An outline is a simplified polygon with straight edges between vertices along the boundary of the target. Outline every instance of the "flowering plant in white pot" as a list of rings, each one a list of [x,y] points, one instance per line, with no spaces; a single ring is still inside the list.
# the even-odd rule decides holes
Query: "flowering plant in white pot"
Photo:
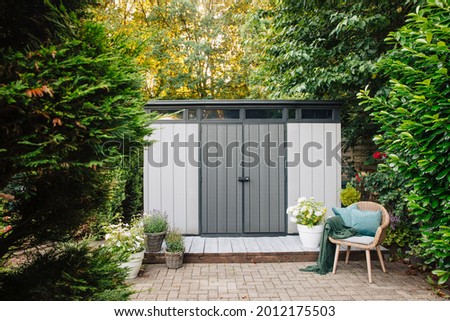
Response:
[[[123,261],[127,260],[131,254],[140,252],[144,250],[144,234],[142,224],[138,221],[136,221],[131,224],[132,225],[121,222],[117,224],[112,224],[105,227],[105,239],[104,246],[107,246],[110,252],[112,252],[116,255]]]
[[[105,228],[105,240],[103,245],[111,252],[115,254],[122,262],[121,266],[129,270],[128,278],[134,278],[138,275],[144,256],[145,240],[142,220],[138,219],[129,224],[121,222],[117,224],[112,224],[106,227]]]
[[[323,225],[327,210],[323,203],[315,200],[314,197],[307,198],[302,197],[297,200],[297,204],[288,208],[287,213],[290,217],[290,221],[296,223],[299,233],[300,239],[304,247],[311,248],[317,248],[319,245],[324,225]]]
[[[290,217],[290,221],[301,225],[305,225],[309,227],[320,225],[323,223],[327,210],[323,205],[323,203],[315,200],[313,196],[308,199],[304,197],[302,197],[297,200],[297,204],[288,208],[287,213]]]

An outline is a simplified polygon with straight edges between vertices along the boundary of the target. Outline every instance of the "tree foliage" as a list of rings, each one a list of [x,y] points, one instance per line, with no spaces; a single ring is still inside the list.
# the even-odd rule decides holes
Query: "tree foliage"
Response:
[[[20,39],[12,39],[18,34],[12,26],[1,34],[9,46],[0,49],[1,68],[0,73],[0,191],[4,194],[14,196],[4,206],[11,217],[12,229],[6,233],[0,233],[0,258],[12,247],[25,242],[41,242],[45,240],[57,240],[71,235],[74,228],[80,224],[108,199],[109,182],[104,174],[109,168],[120,165],[125,160],[133,144],[142,147],[144,136],[150,133],[148,126],[150,120],[143,110],[142,78],[128,43],[121,37],[110,38],[102,25],[93,21],[75,6],[74,1],[43,1],[30,1],[15,1],[6,12],[10,14],[23,5],[25,14],[33,8],[38,8],[40,12],[34,12],[32,21],[40,26],[47,37],[39,39],[33,23],[21,30]]]
[[[402,24],[411,6],[405,0],[387,1],[303,1],[283,0],[277,2],[273,8],[259,13],[253,26],[259,33],[252,44],[253,50],[257,58],[258,67],[252,79],[252,86],[257,91],[256,95],[275,99],[284,98],[315,99],[335,99],[344,101],[343,121],[345,138],[348,144],[353,145],[360,137],[370,137],[376,128],[368,121],[367,114],[358,106],[356,96],[359,90],[368,83],[375,88],[380,88],[384,82],[384,78],[378,76],[374,71],[374,65],[380,56],[389,47],[383,41],[387,34]]]
[[[107,21],[112,27],[112,32],[122,31],[139,46],[145,48],[140,57],[140,62],[147,72],[147,93],[149,98],[165,99],[208,98],[242,98],[248,95],[247,79],[250,71],[245,60],[242,42],[241,26],[244,22],[248,12],[252,9],[250,0],[235,1],[197,0],[139,1],[104,1],[102,6],[96,10],[97,19]]]
[[[372,97],[368,89],[361,93],[362,103],[380,127],[380,134],[375,137],[375,141],[388,153],[387,163],[400,177],[405,178],[411,189],[408,199],[408,204],[415,222],[419,224],[422,235],[419,246],[420,253],[427,259],[426,263],[447,272],[439,275],[448,279],[450,268],[449,234],[450,218],[450,198],[449,194],[450,174],[450,104],[449,63],[450,51],[448,46],[450,42],[450,6],[448,1],[430,0],[423,8],[418,8],[415,13],[410,14],[407,24],[389,35],[387,41],[394,46],[376,66],[378,72],[390,78],[388,92],[379,93]]]
[[[15,0],[3,0],[0,3],[0,42],[3,48],[12,48],[16,50],[22,50],[25,48],[36,49],[42,44],[47,44],[56,41],[63,35],[70,36],[74,30],[68,27],[61,15],[62,10],[65,14],[83,16],[83,10],[87,4],[96,0],[31,0],[27,1]],[[57,6],[61,10],[54,10]]]
[[[35,254],[33,260],[20,268],[0,275],[0,300],[5,301],[19,300],[24,301],[36,300],[71,301],[75,300],[94,301],[104,300],[111,301],[120,301],[127,300],[133,292],[129,288],[125,282],[127,271],[119,266],[120,263],[115,256],[104,248],[90,249],[86,242],[74,243],[61,244],[54,248],[48,250],[43,254]]]

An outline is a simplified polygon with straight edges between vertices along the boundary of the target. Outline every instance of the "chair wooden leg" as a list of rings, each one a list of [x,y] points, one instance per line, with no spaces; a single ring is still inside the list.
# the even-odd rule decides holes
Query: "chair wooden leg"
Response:
[[[347,246],[345,261],[345,264],[348,264],[349,262],[349,258],[350,254],[351,246]]]
[[[366,251],[366,255],[367,265],[368,275],[369,283],[372,283],[372,270],[371,265],[370,250],[364,250]]]
[[[380,249],[380,246],[377,246],[376,248],[376,252],[377,251],[380,262],[381,267],[383,272],[386,273],[386,272],[383,256]]]
[[[335,274],[337,269],[337,265],[339,256],[339,253],[340,247],[338,243],[336,246],[336,248],[334,262],[332,274]]]

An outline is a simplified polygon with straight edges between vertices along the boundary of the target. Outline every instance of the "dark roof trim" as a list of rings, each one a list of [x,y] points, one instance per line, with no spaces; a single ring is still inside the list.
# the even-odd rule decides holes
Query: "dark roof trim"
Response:
[[[298,108],[305,107],[324,107],[341,108],[343,103],[342,101],[323,100],[151,100],[145,104],[145,109],[158,108],[172,108],[177,107],[181,109],[192,107],[212,107],[216,108],[221,107],[294,107]]]

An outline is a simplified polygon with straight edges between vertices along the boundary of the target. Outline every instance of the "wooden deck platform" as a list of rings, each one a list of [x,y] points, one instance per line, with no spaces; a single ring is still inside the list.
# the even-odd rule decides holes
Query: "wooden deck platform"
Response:
[[[255,263],[266,262],[314,262],[317,260],[319,249],[304,248],[301,243],[298,235],[286,235],[288,236],[266,237],[210,237],[190,236],[184,237],[185,245],[185,251],[184,262],[189,263],[246,263],[251,262]],[[144,263],[164,263],[164,244],[162,250],[155,253],[146,253]],[[364,259],[364,251],[354,250],[350,258],[351,260]],[[344,255],[344,248],[342,248],[342,255]]]

